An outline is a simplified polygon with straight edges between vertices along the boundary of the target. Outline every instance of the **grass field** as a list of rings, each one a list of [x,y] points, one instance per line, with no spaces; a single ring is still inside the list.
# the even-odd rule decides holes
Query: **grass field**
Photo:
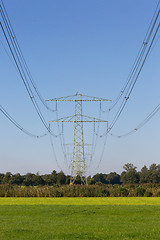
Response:
[[[118,240],[137,239],[142,240],[151,239],[160,240],[160,198],[0,198],[0,240],[26,240],[30,239],[35,240],[39,239],[43,240],[62,239],[113,239]]]

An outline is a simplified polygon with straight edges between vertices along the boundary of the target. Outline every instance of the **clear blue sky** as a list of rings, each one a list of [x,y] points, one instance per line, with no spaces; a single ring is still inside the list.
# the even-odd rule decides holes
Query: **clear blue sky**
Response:
[[[133,64],[145,35],[158,2],[158,0],[124,0],[120,1],[98,0],[45,0],[24,1],[16,0],[12,1],[6,0],[4,3],[13,27],[29,68],[41,94],[46,99],[74,94],[78,91],[87,95],[111,99],[114,101],[124,84]],[[53,156],[48,136],[41,139],[32,139],[13,126],[1,113],[0,115],[0,172],[10,171],[24,173],[31,172],[50,173],[53,169],[60,171]],[[120,139],[108,137],[106,148],[99,169],[95,169],[99,161],[100,150],[97,149],[97,154],[93,162],[93,167],[87,170],[89,175],[98,172],[107,173],[113,171],[120,173],[124,164],[130,162],[140,168],[146,165],[160,162],[160,128],[159,124],[160,112],[151,121],[135,134],[127,138]],[[152,110],[160,102],[159,95],[160,83],[159,79],[160,73],[159,63],[160,55],[160,41],[158,41],[147,61],[124,111],[112,132],[119,135],[127,132],[136,127]],[[37,134],[46,132],[36,114],[18,74],[0,43],[0,86],[1,90],[0,99],[1,105],[26,129]],[[64,171],[68,172],[61,154],[59,144],[56,139],[55,144],[58,161]],[[70,115],[70,104],[60,104],[60,116]],[[98,117],[98,107],[93,105],[87,105],[91,111],[92,116]],[[56,118],[55,114],[47,113],[43,107],[42,110],[48,121]],[[69,142],[74,130],[70,130],[65,136],[66,142]],[[2,31],[0,31],[0,39],[9,53]],[[102,119],[112,119],[112,115],[103,114]],[[110,105],[103,105],[104,109]]]

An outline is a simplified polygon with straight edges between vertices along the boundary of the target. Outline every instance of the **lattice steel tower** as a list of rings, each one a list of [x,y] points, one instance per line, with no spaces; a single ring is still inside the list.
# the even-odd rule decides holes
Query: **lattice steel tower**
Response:
[[[66,122],[70,122],[74,123],[74,128],[73,147],[72,164],[71,171],[71,175],[70,182],[72,185],[75,181],[75,180],[78,175],[81,177],[81,182],[85,184],[87,183],[86,170],[86,165],[84,147],[84,138],[83,127],[83,123],[100,122],[106,122],[107,124],[107,121],[96,118],[91,117],[89,116],[83,115],[82,108],[82,104],[83,102],[92,101],[100,101],[98,102],[105,101],[111,101],[111,100],[100,98],[92,97],[85,95],[80,94],[79,92],[74,95],[65,97],[56,98],[48,100],[46,101],[56,101],[54,102],[63,101],[74,102],[75,104],[75,110],[74,115],[58,119],[49,122],[61,122],[65,123]]]

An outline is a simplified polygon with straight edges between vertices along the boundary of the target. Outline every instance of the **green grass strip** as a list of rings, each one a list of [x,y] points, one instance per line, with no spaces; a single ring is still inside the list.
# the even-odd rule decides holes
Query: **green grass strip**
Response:
[[[0,239],[3,240],[75,240],[77,239],[82,240],[160,240],[160,206],[141,205],[73,205],[52,205],[12,205],[8,206],[6,205],[0,206]],[[35,199],[30,199],[34,202]],[[60,201],[62,199],[56,199]]]
[[[94,198],[86,198],[64,198],[66,197],[60,198],[15,198],[17,197],[12,198],[8,197],[9,198],[0,198],[0,205],[160,205],[160,197],[153,197],[149,198],[145,197],[110,197],[102,198],[104,197],[98,198],[100,197]]]

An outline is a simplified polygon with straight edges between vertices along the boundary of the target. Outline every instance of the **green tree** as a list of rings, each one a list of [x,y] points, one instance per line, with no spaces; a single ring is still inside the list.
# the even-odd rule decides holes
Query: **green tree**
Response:
[[[23,181],[24,185],[29,186],[34,186],[35,184],[35,174],[31,173],[27,173],[24,177],[24,183]]]
[[[21,174],[19,173],[12,175],[12,177],[10,181],[11,184],[15,184],[20,185],[22,184],[24,179],[23,176],[19,175]]]
[[[6,173],[3,178],[2,183],[7,184],[5,183],[10,183],[12,178],[12,173],[10,172],[6,172]]]
[[[3,181],[3,179],[5,175],[2,173],[0,173],[0,185]]]
[[[66,177],[64,173],[62,172],[64,171],[62,171],[58,173],[57,176],[57,183],[61,185],[65,184],[66,180]]]
[[[68,184],[66,185],[70,184],[70,175],[68,175],[66,176],[66,180],[65,184]]]
[[[109,184],[120,184],[121,183],[120,180],[120,175],[115,172],[112,172],[108,174],[106,178],[106,180],[107,180]]]
[[[45,181],[43,180],[42,176],[39,175],[39,173],[35,174],[37,175],[33,175],[33,179],[32,179],[34,186],[36,186],[41,185],[41,186],[45,185]]]
[[[43,179],[45,183],[46,184],[50,186],[51,186],[57,183],[57,173],[54,169],[54,172],[53,170],[51,174],[46,174],[42,176]]]
[[[148,175],[149,175],[148,179],[149,177],[149,182],[152,183],[160,183],[160,166],[155,164],[152,164],[149,168]]]
[[[93,176],[93,178],[95,182],[96,184],[96,182],[100,182],[104,184],[107,184],[108,182],[106,179],[107,175],[106,174],[98,173],[97,174]]]
[[[122,167],[126,170],[122,172],[120,178],[120,179],[123,184],[134,184],[139,183],[139,174],[136,170],[137,166],[136,168],[133,164],[130,163],[128,163],[126,164]]]
[[[92,179],[90,175],[87,179],[87,183],[90,185],[96,184],[95,183],[95,181],[93,177]]]
[[[123,168],[126,172],[135,171],[136,171],[137,167],[135,167],[132,163],[128,163],[124,165]]]
[[[74,184],[81,184],[82,182],[81,177],[82,176],[78,175],[77,174]]]
[[[56,171],[54,169],[51,174],[52,183],[55,184],[57,183],[57,175],[58,175]]]
[[[144,168],[143,166],[141,170],[139,173],[140,179],[140,183],[148,183],[149,181],[149,173],[148,169],[144,164]]]

